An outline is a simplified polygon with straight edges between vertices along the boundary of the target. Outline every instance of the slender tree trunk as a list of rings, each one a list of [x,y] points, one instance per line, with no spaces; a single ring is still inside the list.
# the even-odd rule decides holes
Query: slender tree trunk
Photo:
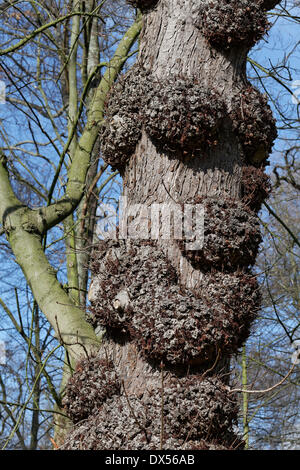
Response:
[[[56,448],[61,446],[65,440],[67,434],[71,428],[72,424],[71,420],[63,413],[63,409],[56,403],[54,406],[54,417],[53,421],[54,427],[53,439],[54,441],[54,447]],[[60,386],[60,396],[63,397],[65,390],[66,385],[71,376],[70,365],[68,362],[68,358],[65,353],[65,359],[61,381]]]
[[[261,162],[266,160],[275,136],[274,122],[265,100],[246,80],[246,53],[266,29],[266,2],[222,2],[188,0],[148,1],[130,1],[144,11],[144,22],[137,65],[112,89],[107,110],[107,124],[101,133],[103,158],[123,173],[125,207],[120,222],[118,239],[100,243],[95,253],[92,267],[94,277],[89,296],[92,306],[94,326],[106,331],[104,345],[98,356],[82,362],[69,384],[64,404],[74,422],[78,423],[66,442],[66,448],[117,449],[230,449],[242,446],[242,440],[232,432],[237,414],[236,402],[228,387],[229,359],[238,352],[249,333],[251,324],[257,314],[260,300],[257,283],[251,272],[260,240],[259,223],[256,215],[262,199],[267,195],[267,185]],[[201,234],[190,221],[200,207],[204,212],[204,239],[202,245],[186,245],[201,239]],[[176,213],[169,224],[172,230],[180,220],[184,225],[183,240],[165,232],[169,219],[168,210]],[[97,393],[94,383],[101,385],[101,393]]]
[[[41,365],[41,361],[38,355],[40,352],[40,338],[39,315],[38,306],[35,304],[33,314],[33,324],[34,332],[33,330],[34,339],[34,343],[38,352],[35,356],[36,362],[34,366],[34,379],[39,377],[35,383],[35,388],[33,392],[33,407],[34,409],[32,413],[30,442],[29,449],[32,450],[37,450],[38,440],[40,414],[39,409],[40,404],[41,388],[41,380],[39,376]]]
[[[246,391],[244,392],[243,393],[243,431],[245,443],[245,449],[249,449],[249,399],[249,395]],[[248,385],[247,380],[247,363],[246,348],[244,345],[242,352],[242,386],[243,390],[246,390]]]
[[[91,155],[89,168],[86,179],[86,188],[85,195],[80,204],[77,210],[79,223],[76,228],[76,236],[78,268],[79,294],[80,304],[82,308],[86,308],[86,298],[88,282],[88,268],[91,250],[97,205],[97,199],[93,193],[89,195],[87,200],[87,193],[97,174],[100,153],[99,146],[99,139],[98,139]],[[101,28],[99,20],[95,17],[90,19],[85,26],[86,30],[85,36],[86,40],[85,49],[85,62],[83,65],[87,71],[83,75],[87,78],[92,75],[100,62],[100,54],[101,50],[100,46]],[[86,105],[88,109],[92,101],[92,97],[101,80],[101,73],[99,70],[91,83],[89,92],[86,99]],[[85,1],[85,8],[87,12],[92,12],[96,5],[94,0]]]

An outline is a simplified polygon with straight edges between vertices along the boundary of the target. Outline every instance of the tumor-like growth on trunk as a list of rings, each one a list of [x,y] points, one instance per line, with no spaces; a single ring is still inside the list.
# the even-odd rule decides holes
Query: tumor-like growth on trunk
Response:
[[[258,168],[252,165],[248,165],[243,167],[242,180],[242,196],[243,204],[253,211],[258,213],[261,208],[262,204],[268,197],[271,191],[271,183],[269,178],[261,167]]]
[[[177,275],[165,256],[155,245],[132,244],[129,250],[124,245],[113,242],[106,245],[106,256],[100,255],[94,262],[94,274],[98,280],[98,298],[92,302],[93,321],[95,325],[105,326],[113,337],[117,337],[124,333],[129,340],[135,342],[143,356],[157,363],[161,361],[171,364],[190,364],[196,362],[201,363],[215,359],[217,352],[230,355],[237,352],[249,334],[249,328],[258,311],[260,303],[260,295],[255,277],[244,272],[229,274],[213,272],[203,278],[202,284],[198,285],[196,293],[178,286]],[[127,304],[119,305],[122,296],[127,299]]]
[[[130,71],[121,78],[111,90],[106,105],[106,120],[100,131],[101,149],[103,159],[114,168],[122,170],[133,153],[138,142],[141,136],[142,123],[141,114],[143,107],[143,98],[148,91],[148,87],[151,86],[151,82],[148,78],[146,72],[142,69],[134,66]]]
[[[150,390],[149,398],[146,401],[149,407],[149,412],[152,416],[152,422],[156,423],[155,427],[159,430],[160,418],[159,407],[161,406],[162,394],[163,392],[163,407],[165,419],[164,424],[164,431],[167,436],[175,436],[183,442],[188,438],[193,441],[207,438],[209,434],[221,443],[230,438],[229,435],[236,418],[237,404],[235,400],[230,394],[228,388],[217,377],[211,377],[206,379],[202,379],[197,376],[190,375],[179,379],[175,377],[165,384],[164,389],[158,388]]]
[[[69,418],[75,423],[87,418],[101,406],[106,399],[120,392],[120,384],[113,363],[110,361],[94,357],[81,360],[77,365],[74,373],[68,383],[62,403]]]
[[[176,289],[169,289],[166,300],[163,292],[149,305],[138,302],[133,314],[129,329],[131,336],[144,356],[158,363],[163,362],[169,364],[177,365],[200,364],[214,360],[218,354],[224,354],[231,355],[236,353],[248,336],[250,331],[250,326],[257,314],[260,304],[260,297],[257,282],[251,277],[244,274],[240,277],[212,275],[210,279],[206,279],[203,288],[199,287],[197,293],[199,297],[193,298],[193,295],[179,295]],[[228,304],[224,303],[224,298],[228,298]],[[230,298],[226,294],[230,291]]]
[[[271,151],[274,141],[277,137],[276,122],[273,117],[271,109],[267,102],[267,98],[253,87],[249,85],[240,92],[236,94],[232,102],[232,108],[231,117],[234,128],[239,138],[244,152],[246,156],[251,163],[260,163],[266,159]]]
[[[102,154],[103,159],[113,167],[122,170],[133,153],[140,139],[143,126],[147,133],[161,149],[201,155],[210,146],[216,143],[218,130],[226,114],[225,106],[219,94],[213,90],[207,90],[196,78],[187,80],[183,77],[175,76],[169,79],[159,80],[140,67],[133,67],[111,90],[107,105],[106,121],[101,130],[100,134]]]
[[[92,417],[92,426],[87,426],[84,422],[74,429],[72,437],[75,450],[79,441],[82,449],[102,450],[106,449],[115,450],[153,450],[161,448],[174,449],[216,449],[237,448],[241,443],[234,434],[232,428],[235,423],[237,414],[237,403],[221,380],[213,377],[202,379],[197,376],[178,378],[174,376],[164,384],[163,389],[158,387],[149,388],[141,398],[134,397],[116,396],[106,400],[99,412]]]
[[[192,155],[203,152],[205,148],[213,144],[217,136],[217,132],[225,115],[225,106],[217,91],[205,89],[201,83],[196,78],[187,80],[185,77],[175,76],[174,77],[156,82],[147,98],[147,105],[144,109],[143,117],[145,125],[145,129],[149,136],[161,147],[167,150],[181,150]]]
[[[240,267],[246,267],[254,264],[261,239],[260,226],[259,221],[255,214],[250,210],[248,206],[240,201],[229,198],[211,198],[197,197],[187,201],[191,204],[201,204],[204,208],[204,222],[203,245],[201,249],[186,249],[187,244],[196,241],[185,236],[178,244],[184,254],[195,266],[208,271],[212,268],[233,271]],[[200,236],[194,230],[194,237]]]
[[[266,32],[269,28],[269,24],[266,17],[263,1],[259,0],[227,0],[223,1],[213,0],[206,2],[202,2],[197,25],[207,40],[214,46],[222,50],[231,48],[235,46],[244,46],[250,49]]]

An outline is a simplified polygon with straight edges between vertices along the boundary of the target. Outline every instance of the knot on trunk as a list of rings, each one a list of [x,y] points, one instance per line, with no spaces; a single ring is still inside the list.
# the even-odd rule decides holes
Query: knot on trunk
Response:
[[[97,280],[98,291],[91,304],[92,315],[91,320],[93,324],[106,327],[109,335],[117,339],[122,333],[126,341],[134,341],[143,357],[157,364],[161,361],[175,365],[199,364],[212,361],[220,353],[230,355],[237,352],[249,334],[250,327],[257,314],[260,304],[260,295],[256,278],[240,270],[231,275],[220,272],[210,272],[205,274],[196,292],[182,288],[178,283],[176,272],[167,259],[155,246],[146,246],[136,243],[127,250],[125,244],[121,244],[119,249],[108,249],[106,256],[101,255],[101,261],[95,260],[93,273]],[[126,299],[121,312],[116,307],[116,300],[122,296],[126,290]]]
[[[261,208],[263,202],[268,198],[271,191],[271,184],[269,176],[264,172],[263,168],[258,168],[252,165],[248,165],[243,167],[242,172],[242,200],[245,205],[255,212],[259,212]]]
[[[109,94],[106,105],[106,121],[100,131],[102,158],[113,167],[122,171],[128,160],[135,150],[135,148],[141,136],[142,125],[141,116],[143,101],[151,84],[147,73],[139,67],[133,66],[129,72],[122,76],[116,84],[112,88]]]
[[[102,155],[103,159],[114,168],[122,170],[133,153],[141,137],[143,127],[155,144],[165,150],[182,154],[199,155],[206,152],[208,147],[216,145],[218,131],[226,114],[226,106],[217,91],[205,89],[201,83],[195,78],[187,78],[180,76],[174,76],[164,80],[159,80],[139,66],[134,66],[112,89],[109,95],[106,110],[106,121],[100,132]]]
[[[75,423],[87,418],[97,410],[104,402],[107,398],[120,393],[121,386],[114,367],[113,362],[95,357],[89,357],[78,362],[74,373],[68,382],[62,403],[67,414],[71,420]]]
[[[117,450],[153,450],[161,448],[174,449],[228,449],[242,446],[242,441],[233,433],[233,426],[237,420],[238,409],[236,400],[219,378],[215,377],[204,379],[198,376],[192,376],[180,378],[174,376],[161,387],[151,387],[141,398],[134,395],[126,396],[116,396],[106,400],[98,413],[91,417],[87,427],[84,423],[74,429],[65,448],[76,449],[79,441],[82,449],[102,450],[106,449]]]
[[[237,135],[246,158],[254,165],[259,165],[267,159],[277,136],[276,123],[266,97],[250,85],[235,94],[232,100],[230,110],[226,107],[222,98],[216,90],[208,90],[194,77],[172,76],[163,80],[159,80],[141,67],[135,65],[112,89],[108,98],[106,110],[106,121],[100,132],[102,155],[103,159],[114,168],[123,171],[128,161],[133,154],[141,137],[143,128],[159,149],[171,153],[179,158],[184,155],[203,157],[208,153],[210,147],[214,147],[218,142],[218,136],[226,119],[229,118],[232,123],[232,129]]]
[[[270,26],[266,16],[266,10],[270,4],[276,3],[260,0],[210,0],[209,2],[201,3],[198,17],[195,23],[209,43],[218,49],[225,50],[238,46],[244,46],[250,49],[257,41],[261,39],[268,30]]]
[[[178,151],[195,155],[203,153],[204,149],[217,143],[217,134],[219,129],[226,114],[225,104],[217,91],[206,89],[200,81],[195,77],[172,76],[168,79],[153,82],[153,87],[148,96],[147,105],[144,109],[143,117],[146,133],[153,139],[156,144],[164,150],[174,152]]]
[[[232,110],[230,114],[234,130],[236,131],[245,155],[249,162],[259,165],[267,159],[272,150],[273,144],[277,136],[276,122],[273,116],[272,111],[267,102],[267,98],[251,85],[249,85],[240,92],[236,94],[232,101]]]
[[[200,203],[204,208],[204,223],[203,244],[201,249],[191,250],[187,249],[188,244],[201,237],[194,228],[192,231],[194,238],[190,238],[186,233],[182,240],[178,240],[177,242],[184,256],[189,259],[193,266],[204,271],[208,271],[212,269],[221,269],[225,271],[234,271],[239,268],[245,268],[254,264],[257,254],[259,246],[262,240],[261,236],[259,219],[243,202],[229,198],[214,198],[196,197],[185,202],[195,205]]]

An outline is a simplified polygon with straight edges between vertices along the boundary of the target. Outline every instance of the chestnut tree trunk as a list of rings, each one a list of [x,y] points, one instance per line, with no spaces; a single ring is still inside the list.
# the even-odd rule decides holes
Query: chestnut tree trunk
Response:
[[[129,2],[143,11],[143,23],[138,60],[132,69],[113,86],[107,103],[106,123],[101,132],[103,159],[122,173],[124,184],[123,201],[125,205],[116,236],[102,242],[95,248],[92,267],[93,279],[89,294],[92,307],[91,322],[104,341],[98,355],[82,359],[68,385],[64,401],[66,410],[75,424],[63,447],[71,449],[232,449],[242,447],[242,439],[233,432],[238,412],[236,398],[229,388],[229,361],[240,349],[247,338],[260,306],[259,284],[251,271],[261,239],[257,214],[269,191],[269,184],[264,169],[276,135],[275,123],[265,97],[248,82],[246,76],[246,60],[248,51],[268,30],[266,12],[280,2],[263,0],[240,1],[232,0],[133,0]],[[204,216],[204,231],[195,223],[197,211]],[[173,233],[179,222],[183,228],[182,237]],[[170,213],[171,233],[167,230]]]

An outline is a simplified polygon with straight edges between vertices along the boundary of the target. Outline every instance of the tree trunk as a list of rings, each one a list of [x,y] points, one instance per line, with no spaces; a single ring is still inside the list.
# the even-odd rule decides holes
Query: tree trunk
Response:
[[[273,118],[264,98],[246,80],[246,59],[248,50],[267,29],[266,10],[270,5],[260,0],[247,2],[182,0],[137,1],[129,2],[142,9],[144,20],[138,62],[112,90],[107,109],[107,124],[101,133],[103,158],[121,171],[124,179],[124,209],[117,240],[101,242],[95,251],[93,266],[94,278],[89,294],[93,312],[92,321],[105,335],[103,348],[97,357],[83,360],[70,382],[65,399],[66,409],[76,425],[64,447],[74,449],[228,449],[241,447],[241,439],[232,432],[237,415],[236,401],[228,386],[230,356],[238,352],[249,334],[251,324],[257,314],[260,299],[256,279],[251,273],[261,238],[256,214],[269,190],[263,167],[276,135]],[[201,240],[201,223],[196,229],[192,217],[201,207],[204,212],[203,245],[189,245]],[[167,232],[169,220],[172,231],[182,221],[184,229],[182,237]],[[169,219],[168,209],[176,215]]]

